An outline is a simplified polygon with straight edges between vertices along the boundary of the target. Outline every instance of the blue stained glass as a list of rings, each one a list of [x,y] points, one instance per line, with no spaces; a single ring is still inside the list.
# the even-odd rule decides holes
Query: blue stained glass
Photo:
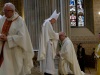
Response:
[[[84,26],[84,5],[83,5],[84,3],[83,3],[83,0],[70,0],[70,25],[75,27],[75,26],[82,27]],[[75,1],[77,1],[77,4],[75,4],[76,2]],[[76,21],[78,21],[76,22]],[[76,9],[77,9],[77,10]],[[77,11],[77,12],[76,12]],[[77,24],[76,24],[77,23]]]
[[[75,5],[75,0],[70,0],[70,5]]]
[[[71,26],[76,26],[76,17],[75,13],[76,11],[75,7],[76,3],[75,5],[75,0],[70,0],[70,22]]]
[[[78,0],[77,3],[77,10],[78,14],[77,12],[78,18],[78,26],[84,26],[84,9],[83,4],[83,0]]]

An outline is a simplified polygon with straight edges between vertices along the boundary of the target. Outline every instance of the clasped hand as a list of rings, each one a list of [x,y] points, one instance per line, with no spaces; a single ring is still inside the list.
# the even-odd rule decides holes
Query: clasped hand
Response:
[[[4,34],[0,34],[0,41],[7,41],[7,36]]]

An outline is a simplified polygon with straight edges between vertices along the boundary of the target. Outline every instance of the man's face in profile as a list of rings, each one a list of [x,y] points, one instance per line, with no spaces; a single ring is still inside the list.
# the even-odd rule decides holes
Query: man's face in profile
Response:
[[[51,24],[53,24],[57,21],[53,18],[50,20]]]

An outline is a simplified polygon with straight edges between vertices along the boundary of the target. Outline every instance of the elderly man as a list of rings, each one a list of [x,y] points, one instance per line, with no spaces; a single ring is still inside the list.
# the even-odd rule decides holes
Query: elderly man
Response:
[[[61,44],[61,49],[59,53],[60,55],[59,68],[60,74],[63,75],[83,75],[83,74],[80,69],[77,59],[75,51],[73,44],[69,38],[65,36],[67,35],[63,32],[60,32],[59,34],[59,38],[61,42],[62,46]]]
[[[32,60],[34,53],[32,51],[33,48],[31,42],[30,38],[26,25],[21,16],[19,16],[17,12],[15,10],[15,6],[11,3],[5,3],[5,4],[3,9],[4,15],[0,20],[0,75],[25,75],[31,73],[31,69],[33,66]]]
[[[56,54],[56,50],[57,42],[59,38],[59,34],[54,31],[52,27],[52,26],[56,21],[59,15],[59,12],[57,15],[56,9],[53,14],[52,14],[50,18],[46,19],[44,23],[43,22],[42,31],[40,43],[40,48],[38,56],[38,60],[40,61],[40,68],[41,72],[45,73],[43,74],[46,75],[51,75],[55,73],[54,60]]]

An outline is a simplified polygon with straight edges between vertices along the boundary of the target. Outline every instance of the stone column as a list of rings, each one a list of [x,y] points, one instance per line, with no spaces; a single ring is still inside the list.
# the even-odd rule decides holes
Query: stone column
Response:
[[[69,0],[60,0],[60,6],[61,10],[60,8],[61,12],[61,21],[62,31],[66,32],[67,36],[70,37],[70,31],[71,33],[70,28],[70,22],[69,15],[70,17],[69,12]]]

